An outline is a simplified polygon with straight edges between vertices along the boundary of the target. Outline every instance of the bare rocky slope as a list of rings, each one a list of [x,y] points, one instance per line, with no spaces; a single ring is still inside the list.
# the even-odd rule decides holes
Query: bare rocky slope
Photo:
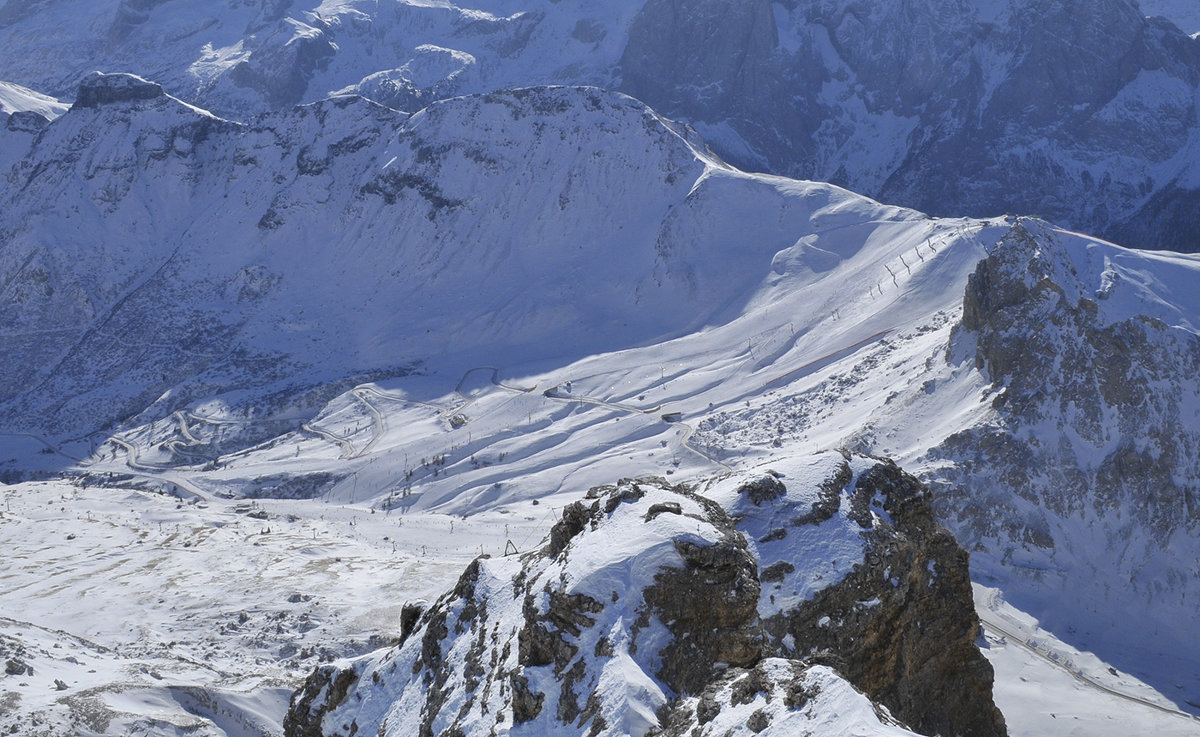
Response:
[[[545,546],[526,555],[473,562],[453,590],[408,622],[399,645],[371,656],[321,667],[295,695],[285,727],[288,735],[475,735],[516,734],[642,735],[797,734],[802,725],[832,735],[818,726],[840,710],[863,707],[834,700],[843,678],[877,703],[870,734],[902,734],[888,714],[921,734],[1004,735],[1004,720],[991,702],[991,669],[974,644],[980,630],[972,605],[966,554],[932,518],[928,494],[920,483],[887,461],[833,454],[781,463],[786,470],[719,479],[697,490],[649,477],[590,490],[585,500],[567,507]]]

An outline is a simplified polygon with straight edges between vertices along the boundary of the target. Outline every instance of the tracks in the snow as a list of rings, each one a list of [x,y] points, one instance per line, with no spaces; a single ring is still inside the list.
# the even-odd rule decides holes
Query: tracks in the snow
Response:
[[[1091,688],[1136,704],[1195,722],[1200,722],[1200,718],[1182,711],[1165,706],[1119,690],[1106,685],[1089,676],[1080,670],[1071,667],[1068,663],[1036,646],[1036,640],[1030,639],[1019,633],[1016,628],[1007,626],[1001,622],[999,617],[991,611],[978,611],[979,617],[984,627],[995,632],[1045,661],[1068,673],[1074,680]]]

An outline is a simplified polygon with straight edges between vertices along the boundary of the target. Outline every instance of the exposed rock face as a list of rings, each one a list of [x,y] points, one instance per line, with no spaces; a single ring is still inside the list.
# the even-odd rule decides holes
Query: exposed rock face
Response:
[[[780,477],[743,477],[712,483],[702,495],[653,477],[592,489],[585,500],[566,507],[545,548],[517,557],[476,560],[455,587],[422,615],[407,640],[391,651],[322,668],[295,694],[287,722],[288,735],[490,735],[519,724],[557,734],[605,735],[766,733],[784,735],[793,716],[821,711],[821,690],[859,688],[901,720],[928,734],[1004,735],[1003,719],[990,701],[991,669],[972,644],[977,631],[966,573],[966,555],[931,518],[923,486],[889,463],[831,455],[798,462]],[[769,580],[760,565],[787,557],[791,569]],[[803,658],[818,650],[842,675]],[[784,532],[756,542],[752,535],[776,525]],[[864,696],[866,720],[884,729]],[[823,506],[819,518],[804,515],[815,503]]]
[[[770,502],[758,501],[762,480],[740,485],[735,499],[718,486],[711,491],[739,519],[738,528],[751,538],[762,569],[762,599],[759,608],[769,642],[768,651],[792,658],[819,651],[834,657],[839,671],[853,684],[915,731],[925,734],[1004,735],[1004,719],[991,702],[992,669],[974,644],[979,632],[973,605],[967,556],[947,530],[933,520],[927,488],[890,462],[856,456],[820,469],[823,482],[807,496],[790,492]],[[835,561],[829,570],[819,570],[796,556],[796,551],[814,543],[842,524],[844,540],[857,536],[863,546],[849,561],[840,558],[851,553],[830,540],[827,555]]]
[[[951,354],[973,362],[991,378],[997,393],[989,421],[954,435],[930,454],[931,461],[955,459],[932,474],[938,492],[934,506],[976,556],[982,571],[1016,581],[1010,593],[1037,611],[1056,600],[1085,602],[1086,613],[1072,623],[1074,628],[1102,638],[1093,645],[1115,659],[1126,657],[1107,648],[1134,641],[1169,653],[1192,639],[1179,623],[1192,616],[1197,595],[1195,559],[1200,555],[1196,532],[1200,524],[1200,411],[1194,399],[1200,394],[1200,338],[1190,320],[1198,301],[1194,286],[1150,257],[1099,244],[1086,251],[1066,251],[1052,227],[1035,220],[1020,220],[978,267],[966,290],[962,323],[952,341]]]
[[[161,85],[131,74],[107,74],[96,72],[83,80],[80,84],[74,106],[81,108],[95,108],[105,105],[124,102],[135,102],[155,99],[161,97],[165,94]]]
[[[1200,44],[1159,19],[1145,19],[1136,5],[1125,0],[1010,0],[1002,3],[968,0],[910,3],[849,2],[828,0],[729,3],[722,0],[650,1],[635,18],[621,62],[624,88],[670,115],[698,125],[722,154],[738,165],[828,181],[934,214],[1034,212],[1091,232],[1125,235],[1131,247],[1196,249],[1193,220],[1158,201],[1175,189],[1196,190],[1176,179],[1192,165],[1182,162],[1198,124],[1193,105],[1200,82]],[[1146,205],[1147,193],[1160,195]]]
[[[1170,204],[1196,193],[1196,98],[1200,82],[1200,43],[1162,18],[1145,18],[1169,2],[1195,18],[1194,3],[1160,0],[1142,8],[1129,0],[938,0],[887,3],[864,0],[634,0],[606,4],[513,2],[502,11],[472,3],[291,2],[287,0],[226,0],[186,15],[158,0],[95,3],[84,12],[70,0],[45,0],[35,13],[15,1],[0,8],[0,77],[56,95],[68,95],[81,74],[97,66],[136,72],[163,82],[170,93],[218,113],[247,120],[254,114],[350,91],[410,112],[450,97],[539,84],[588,84],[627,91],[665,114],[700,127],[724,158],[744,168],[836,183],[874,197],[936,214],[990,216],[1005,212],[1034,213],[1143,248],[1200,249],[1190,211]],[[79,26],[74,34],[61,31],[64,22]]]
[[[5,123],[8,130],[17,132],[32,133],[40,132],[49,122],[46,117],[35,111],[18,111],[11,114],[7,119]]]
[[[293,20],[279,22],[273,33],[268,36],[261,50],[250,59],[239,62],[230,72],[230,78],[235,86],[252,90],[263,97],[275,108],[293,105],[301,101],[312,77],[320,69],[327,65],[336,52],[336,45],[331,42],[322,29]]]
[[[864,695],[856,691],[830,667],[803,660],[766,658],[750,669],[731,668],[714,681],[698,696],[679,699],[663,719],[664,726],[649,733],[655,737],[793,737],[797,735],[912,734],[901,728],[881,709],[872,705]]]
[[[746,2],[679,2],[675,0],[648,0],[632,26],[622,62],[624,72],[623,89],[641,99],[655,99],[661,107],[680,110],[695,103],[695,89],[716,87],[717,99],[706,98],[712,109],[729,110],[743,100],[763,98],[774,86],[766,75],[770,70],[765,64],[777,50],[779,42],[771,1],[753,0]]]
[[[326,666],[318,669],[308,678],[303,687],[293,698],[289,711],[285,717],[283,725],[286,733],[293,737],[318,737],[322,736],[321,723],[326,711],[337,706],[345,699],[348,691],[357,681],[353,671]]]

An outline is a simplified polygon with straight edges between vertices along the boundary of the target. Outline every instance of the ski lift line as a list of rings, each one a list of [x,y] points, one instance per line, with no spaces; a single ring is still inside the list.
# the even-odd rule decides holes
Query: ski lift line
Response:
[[[848,346],[834,351],[812,360],[797,368],[769,380],[760,387],[759,391],[764,391],[774,386],[784,382],[820,363],[835,357],[839,354],[855,350],[888,335],[896,331],[898,327],[893,327],[876,333]]]
[[[549,517],[553,526],[553,519],[556,510],[553,506],[548,506],[546,511],[536,525],[527,534],[520,544],[520,548],[527,548],[530,539],[539,532],[546,522]],[[543,533],[543,538],[547,537],[549,533]]]
[[[78,458],[65,452],[45,438],[41,436],[29,433],[0,432],[0,435],[11,437],[23,437],[32,439],[41,444],[46,448],[54,453],[76,462],[83,463],[84,459]]]
[[[440,419],[449,425],[452,417],[474,404],[477,398],[465,394],[462,389],[468,377],[473,373],[480,371],[486,371],[490,372],[489,380],[492,385],[508,391],[520,394],[527,394],[532,392],[536,389],[537,385],[530,387],[519,387],[506,384],[499,380],[499,368],[492,366],[479,366],[466,370],[453,391],[464,399],[463,403],[441,412]]]

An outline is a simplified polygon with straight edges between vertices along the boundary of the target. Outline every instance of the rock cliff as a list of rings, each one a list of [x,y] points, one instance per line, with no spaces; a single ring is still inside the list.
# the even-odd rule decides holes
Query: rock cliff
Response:
[[[1098,242],[1082,249],[1061,232],[1038,220],[1020,220],[979,265],[966,288],[962,323],[952,339],[948,355],[972,362],[993,382],[992,414],[983,422],[954,434],[928,454],[937,511],[975,555],[977,573],[1013,581],[1006,594],[1043,616],[1048,625],[1074,631],[1121,663],[1133,662],[1140,647],[1166,653],[1189,647],[1188,612],[1194,611],[1198,528],[1200,524],[1200,410],[1197,406],[1200,345],[1195,322],[1194,261],[1126,251]],[[1066,616],[1057,602],[1083,601],[1083,611]]]
[[[972,608],[966,554],[932,521],[926,492],[917,481],[886,461],[829,454],[782,464],[772,472],[723,478],[697,490],[649,477],[591,489],[584,500],[567,506],[542,549],[509,558],[476,560],[450,591],[424,612],[407,638],[392,650],[323,667],[295,694],[285,727],[289,735],[494,735],[521,728],[555,734],[604,735],[789,733],[801,719],[866,718],[875,734],[908,734],[879,720],[896,720],[923,734],[1004,735],[1004,721],[991,702],[991,669],[974,645],[979,627]],[[852,699],[856,709],[828,705],[835,692]]]

